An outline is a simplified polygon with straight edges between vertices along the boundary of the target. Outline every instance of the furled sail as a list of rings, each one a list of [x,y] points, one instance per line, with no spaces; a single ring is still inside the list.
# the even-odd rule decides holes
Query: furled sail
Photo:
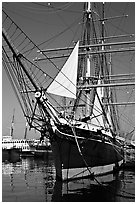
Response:
[[[66,97],[75,98],[76,98],[76,87],[77,75],[78,59],[78,55],[79,41],[78,41],[70,56],[66,62],[61,70],[55,78],[54,80],[49,87],[48,86],[47,92],[50,93]]]

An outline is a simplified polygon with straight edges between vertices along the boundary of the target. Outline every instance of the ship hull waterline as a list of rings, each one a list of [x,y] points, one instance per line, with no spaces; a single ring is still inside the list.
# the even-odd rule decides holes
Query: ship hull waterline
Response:
[[[60,131],[57,128],[54,134],[54,138],[51,142],[51,146],[54,158],[56,171],[56,178],[63,181],[67,181],[75,179],[79,179],[85,177],[100,176],[108,174],[113,172],[119,169],[124,161],[123,158],[123,149],[118,141],[114,140],[114,142],[110,141],[110,142],[99,139],[86,138],[82,137],[77,137],[78,139],[79,147],[81,151],[82,155],[80,154],[77,143],[76,143],[74,135],[69,135]]]

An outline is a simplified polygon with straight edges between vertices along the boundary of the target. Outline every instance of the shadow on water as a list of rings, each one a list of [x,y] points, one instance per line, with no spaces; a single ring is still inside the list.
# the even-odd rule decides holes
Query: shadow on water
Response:
[[[84,179],[86,180],[82,180],[69,183],[61,183],[60,181],[56,181],[55,183],[53,197],[52,196],[52,201],[69,202],[87,202],[91,201],[100,202],[115,201],[115,194],[120,188],[120,181],[112,181],[116,184],[111,183],[106,186],[93,184],[90,183],[90,179]],[[110,187],[110,186],[114,186],[113,192]]]
[[[15,148],[11,149],[8,149],[10,150],[4,149],[2,149],[2,162],[8,161],[12,163],[16,163],[16,162],[20,161],[20,153],[18,149],[13,149]]]
[[[55,168],[52,156],[52,154],[46,154],[42,159],[30,157],[31,158],[21,158],[21,161],[13,162],[7,161],[2,163],[2,201],[11,202],[17,201],[18,202],[42,202],[46,201],[63,202],[109,202],[113,202],[115,201],[120,202],[127,201],[134,201],[135,183],[135,172],[131,171],[122,171],[117,174],[112,175],[114,181],[106,183],[102,185],[97,185],[97,182],[89,179],[85,179],[77,180],[69,182],[62,182],[55,180]]]
[[[128,185],[127,181],[125,181],[125,177],[129,177],[130,172],[127,173],[129,173],[128,175],[123,172],[120,172],[122,173],[116,175],[115,179],[111,182],[106,184],[100,185],[93,184],[93,182],[89,179],[81,180],[68,183],[63,183],[59,181],[56,181],[55,184],[52,199],[52,201],[57,202],[116,202],[131,201],[135,201],[134,192],[134,187],[132,187],[132,189],[127,189]],[[133,176],[131,172],[131,175]],[[131,192],[127,192],[130,191],[131,190]]]

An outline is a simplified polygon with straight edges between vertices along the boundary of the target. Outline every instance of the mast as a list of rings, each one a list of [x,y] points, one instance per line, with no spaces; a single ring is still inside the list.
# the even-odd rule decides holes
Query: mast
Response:
[[[11,123],[11,127],[10,136],[13,138],[14,125],[14,119],[15,111],[15,107],[13,110],[13,114]]]
[[[91,51],[95,51],[99,48],[94,47],[90,47],[91,37],[92,39],[92,45],[97,44],[97,40],[96,35],[93,18],[93,14],[92,12],[93,8],[93,4],[89,2],[88,2],[84,4],[84,16],[83,18],[84,30],[82,38],[82,42],[81,49],[82,52],[86,52],[86,55],[80,56],[78,71],[78,86],[89,86],[91,81],[89,80],[91,75],[98,76],[98,55],[93,55],[92,56]],[[85,108],[86,109],[82,110],[82,117],[87,117],[91,115],[92,111],[92,105],[94,102],[95,95],[94,90],[94,89],[90,90],[78,90],[77,95],[77,99],[75,103],[73,111],[77,110],[76,109],[76,106],[80,103],[80,99],[82,99],[82,101],[85,101]],[[92,25],[92,30],[91,28]]]
[[[86,17],[86,21],[87,37],[87,45],[91,44],[90,43],[90,28],[91,24],[90,26],[91,18],[91,4],[89,1],[87,4]],[[86,91],[85,97],[86,105],[85,115],[86,117],[90,115],[90,90]],[[87,78],[90,77],[91,73],[90,72],[90,56],[88,53],[86,60],[86,66],[87,64],[86,72],[86,76]],[[90,48],[88,46],[87,48],[88,52]],[[86,83],[89,84],[89,82],[87,79]]]
[[[102,80],[101,83],[101,85],[103,80],[104,84],[105,82],[104,78],[107,78],[105,77],[106,75],[106,71],[108,75],[109,74],[107,69],[106,58],[105,53],[102,53],[101,55],[101,61],[100,74],[98,74],[104,76]],[[101,36],[101,43],[102,45],[101,50],[102,52],[106,49],[105,48],[103,45],[105,42],[105,38],[104,40],[105,34],[104,30],[105,24],[105,20],[104,22],[105,17],[104,8],[105,2],[103,2],[102,5],[102,14],[101,27],[102,31]],[[98,88],[102,90],[100,90],[101,94],[100,102],[106,101],[107,103],[109,96],[109,91],[110,93],[109,87],[102,87]],[[107,118],[109,118],[108,113],[109,115],[109,110],[108,106],[104,106],[102,103],[103,112],[105,112],[105,117],[104,115],[103,119],[105,126],[108,122],[110,127],[110,123],[111,121]]]
[[[26,139],[27,135],[27,129],[28,123],[26,122],[25,130],[24,139]]]
[[[102,29],[102,34],[101,39],[102,37],[101,44],[104,44],[104,22],[105,24],[104,19],[104,1],[102,4],[102,19],[101,23]],[[100,71],[101,75],[104,75],[103,71],[104,73],[104,53],[102,53],[101,58],[101,73]],[[103,47],[102,45],[101,50],[104,51],[104,46]]]
[[[90,34],[91,20],[91,3],[89,2],[85,3],[84,2],[84,7],[83,24],[83,29],[82,38],[81,40],[82,44],[81,51],[85,52],[86,49],[87,53],[91,48],[89,48],[90,42],[90,38],[91,32]],[[88,79],[90,76],[91,75],[90,70],[91,63],[90,58],[90,53],[88,54],[85,55],[87,56],[81,55],[79,57],[78,71],[77,78],[77,85],[87,85],[88,83]],[[80,90],[77,89],[77,97],[74,104],[74,108],[72,109],[72,113],[76,112],[75,113],[76,116],[77,114],[77,108],[80,102],[80,100],[85,101],[86,106],[84,109],[83,111],[83,108],[80,114],[82,115],[79,117],[88,116],[89,116],[90,106],[89,107],[90,100],[90,96],[91,90],[86,91]],[[79,109],[78,111],[78,116],[79,114]]]
[[[102,101],[102,94],[100,100],[103,107],[104,113],[106,110],[107,104],[112,106],[113,101],[106,100],[107,96],[111,96],[103,90],[111,90],[110,87],[119,86],[131,86],[135,83],[109,83],[114,81],[114,78],[112,77],[110,82],[109,71],[106,60],[108,53],[115,52],[119,52],[128,51],[127,46],[118,50],[112,50],[108,49],[108,46],[113,45],[115,46],[132,44],[134,43],[133,41],[127,42],[115,42],[105,42],[107,38],[105,35],[104,28],[106,19],[104,12],[104,2],[102,8],[102,13],[101,17],[95,20],[92,18],[96,15],[94,11],[94,4],[89,2],[84,4],[84,15],[83,20],[84,30],[82,38],[82,42],[79,48],[79,55],[80,61],[78,71],[78,82],[75,86],[77,89],[77,96],[73,99],[76,101],[73,112],[76,106],[78,111],[80,110],[78,106],[79,105],[83,105],[83,110],[85,116],[91,116],[96,92],[99,89],[105,92],[103,96],[106,101]],[[47,74],[47,77],[44,69],[43,71],[36,63],[29,60],[24,56],[20,53],[26,53],[21,51],[23,42],[17,52],[15,48],[18,43],[14,35],[9,35],[9,30],[14,34],[14,28],[15,30],[15,34],[18,27],[12,27],[13,23],[10,19],[11,23],[7,29],[2,31],[3,38],[6,45],[3,49],[5,51],[9,49],[11,53],[6,55],[4,51],[3,53],[4,57],[8,59],[10,63],[7,63],[7,67],[12,73],[11,68],[13,66],[17,67],[16,70],[17,73],[16,76],[12,75],[13,80],[20,74],[18,78],[17,89],[22,98],[21,99],[24,104],[25,109],[24,113],[28,120],[31,127],[35,124],[36,129],[40,123],[41,126],[40,115],[44,121],[45,113],[48,108],[48,104],[46,100],[46,96],[44,95],[47,91],[46,81],[48,78],[53,79],[53,77]],[[46,52],[53,51],[53,55],[57,50],[63,50],[72,49],[72,47],[64,48],[58,48],[50,50],[41,50],[34,44],[29,40],[32,44],[32,49],[37,48],[45,56],[44,60],[49,60],[51,64],[51,59],[57,58],[60,56],[51,56],[47,57]],[[95,21],[99,21],[101,26],[101,36],[99,33],[98,27],[95,28]],[[65,85],[55,80],[60,85],[64,86]],[[66,102],[64,98],[64,107],[66,107]],[[65,79],[67,75],[62,75]],[[99,85],[98,80],[102,81]],[[63,55],[62,57],[67,57],[67,55]],[[26,36],[25,34],[25,39],[29,39]],[[33,93],[35,93],[36,91],[35,98]],[[118,104],[114,101],[116,106]],[[5,19],[8,19],[7,15]],[[80,101],[80,97],[83,99]],[[40,106],[40,112],[38,106]],[[85,102],[83,103],[80,104],[80,102]],[[6,61],[4,59],[4,64]],[[86,109],[84,106],[86,104]]]

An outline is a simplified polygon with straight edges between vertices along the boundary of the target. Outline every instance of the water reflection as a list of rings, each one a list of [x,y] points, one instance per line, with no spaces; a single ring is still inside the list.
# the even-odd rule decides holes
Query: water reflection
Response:
[[[55,169],[53,160],[52,155],[47,155],[45,159],[38,159],[30,158],[22,159],[16,163],[12,163],[7,161],[2,163],[2,184],[3,182],[2,189],[2,197],[3,201],[11,201],[15,202],[16,201],[20,202],[24,201],[29,202],[52,201],[57,202],[84,202],[88,201],[101,202],[128,201],[134,201],[135,181],[135,172],[129,171],[122,171],[115,175],[110,175],[113,176],[113,181],[106,184],[101,185],[97,185],[97,182],[89,179],[84,179],[72,181],[68,183],[63,183],[59,181],[55,181]]]
[[[135,199],[134,197],[135,189],[134,176],[135,176],[133,172],[124,172],[122,171],[115,175],[115,179],[113,181],[106,184],[101,185],[97,185],[95,181],[90,181],[92,180],[88,179],[79,180],[67,183],[61,183],[60,181],[56,181],[55,184],[52,199],[52,201],[65,202],[117,202],[132,201],[132,203]],[[129,179],[131,184],[129,187]]]
[[[2,177],[2,200],[5,201],[20,201],[18,202],[25,201],[38,201],[36,202],[45,201],[51,201],[52,191],[55,179],[55,170],[52,158],[45,161],[46,160],[42,160],[31,158],[27,158],[25,159],[21,159],[21,161],[15,163],[11,163],[7,161],[2,163],[2,172],[3,176]]]
[[[54,191],[53,198],[52,196],[52,201],[69,202],[92,202],[107,202],[107,201],[111,202],[115,201],[115,195],[119,189],[120,187],[120,181],[116,181],[118,182],[116,184],[114,180],[113,182],[103,186],[104,185],[97,185],[96,182],[92,181],[89,179],[82,179],[84,180],[75,181],[67,183],[62,183],[58,181],[55,182]],[[111,190],[112,186],[114,186],[113,190]]]

